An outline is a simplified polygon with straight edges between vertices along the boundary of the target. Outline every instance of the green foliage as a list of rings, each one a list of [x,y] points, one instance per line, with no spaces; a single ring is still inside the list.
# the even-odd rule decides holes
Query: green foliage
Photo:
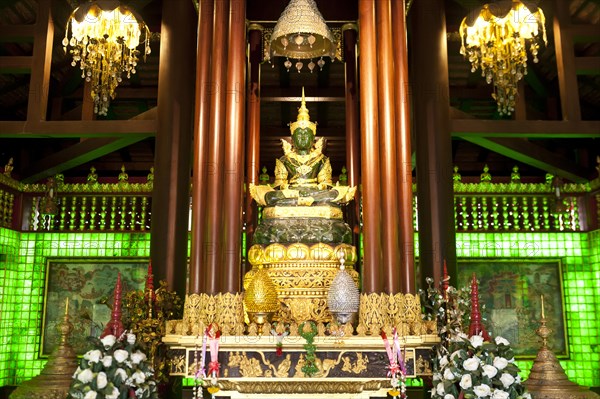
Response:
[[[155,369],[157,382],[167,382],[170,365],[170,360],[167,355],[168,349],[162,340],[166,333],[166,321],[176,319],[181,319],[183,306],[182,301],[176,293],[168,290],[167,282],[161,281],[160,286],[155,292],[155,297],[152,301],[143,290],[131,291],[126,294],[123,301],[124,305],[124,327],[138,336],[139,343],[146,352]]]
[[[303,367],[302,366],[302,371],[306,376],[310,377],[316,374],[319,370],[316,364],[316,358],[315,354],[316,350],[316,345],[314,345],[314,338],[318,332],[316,325],[313,321],[303,322],[299,327],[299,332],[302,337],[306,340],[306,344],[304,346],[305,352],[305,363]]]

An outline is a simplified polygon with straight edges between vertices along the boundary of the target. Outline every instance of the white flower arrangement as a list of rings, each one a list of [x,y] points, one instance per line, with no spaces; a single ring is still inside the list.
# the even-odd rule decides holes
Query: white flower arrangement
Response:
[[[75,371],[69,392],[69,398],[76,399],[124,399],[128,398],[147,399],[158,399],[158,393],[153,370],[144,353],[139,350],[134,334],[126,334],[124,338],[118,339],[113,335],[107,335],[101,339],[95,338],[90,338],[95,347],[84,355],[77,370]]]
[[[432,399],[531,399],[531,395],[526,392],[520,381],[519,368],[515,365],[513,352],[508,341],[501,337],[496,337],[494,342],[485,342],[482,336],[475,335],[468,338],[462,333],[449,340],[449,346],[446,354],[434,360],[433,388],[431,392]]]

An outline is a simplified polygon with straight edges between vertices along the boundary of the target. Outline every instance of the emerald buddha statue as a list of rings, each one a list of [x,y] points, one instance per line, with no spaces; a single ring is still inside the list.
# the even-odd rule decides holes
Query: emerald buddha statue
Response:
[[[282,138],[284,156],[276,160],[274,184],[268,185],[250,185],[250,193],[257,203],[265,207],[263,211],[264,221],[255,234],[255,242],[260,244],[297,242],[308,243],[324,242],[329,243],[350,243],[351,233],[349,227],[343,222],[340,204],[344,204],[353,199],[356,188],[332,183],[332,170],[329,158],[322,153],[324,142],[323,138],[316,139],[316,123],[310,121],[309,112],[306,106],[303,90],[301,107],[299,108],[297,120],[290,125],[292,143]]]
[[[253,268],[244,276],[244,286],[246,290],[245,305],[248,313],[257,314],[263,310],[257,305],[266,294],[255,291],[250,283],[257,276],[265,276],[258,271],[264,269],[276,287],[278,300],[282,305],[280,312],[275,317],[279,320],[301,322],[307,320],[328,322],[332,319],[327,306],[327,296],[330,285],[339,269],[341,256],[354,280],[358,282],[358,274],[352,268],[356,260],[356,250],[352,243],[352,231],[343,219],[342,205],[353,199],[356,188],[333,183],[331,163],[323,153],[324,139],[315,139],[316,123],[310,121],[303,90],[301,104],[296,121],[290,124],[291,142],[282,139],[284,155],[276,160],[274,182],[270,184],[250,185],[250,194],[257,203],[262,206],[262,220],[254,232],[253,244],[248,253],[248,259]]]

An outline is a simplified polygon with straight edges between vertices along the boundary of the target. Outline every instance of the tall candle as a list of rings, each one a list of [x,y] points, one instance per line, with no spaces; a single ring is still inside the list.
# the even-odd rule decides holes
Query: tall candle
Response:
[[[67,296],[66,300],[65,311],[65,315],[68,315],[69,311],[69,299]]]
[[[544,305],[544,297],[545,296],[541,295],[541,316],[543,320],[545,318]]]

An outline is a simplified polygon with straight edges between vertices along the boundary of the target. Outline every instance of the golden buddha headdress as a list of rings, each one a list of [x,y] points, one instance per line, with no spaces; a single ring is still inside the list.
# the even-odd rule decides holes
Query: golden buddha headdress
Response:
[[[304,91],[304,88],[302,88],[302,97],[301,106],[298,111],[297,121],[290,123],[290,131],[292,135],[297,128],[309,128],[316,136],[316,123],[310,121],[309,112],[306,107]]]

